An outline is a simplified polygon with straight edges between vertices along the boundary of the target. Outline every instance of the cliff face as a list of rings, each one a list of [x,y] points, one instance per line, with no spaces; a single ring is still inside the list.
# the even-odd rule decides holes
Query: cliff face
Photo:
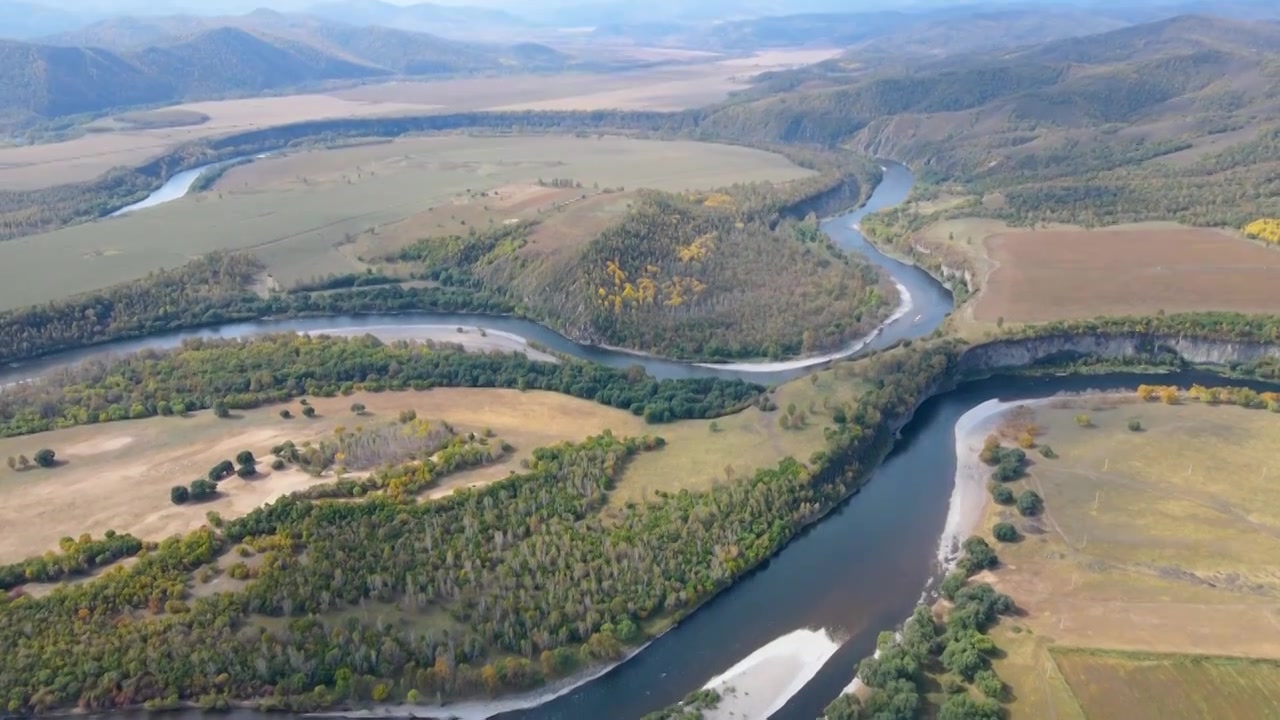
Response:
[[[1270,358],[1280,358],[1280,346],[1257,343],[1230,342],[1171,336],[1131,334],[1081,336],[1063,335],[1038,338],[1001,340],[972,347],[964,353],[959,364],[960,373],[969,375],[1028,366],[1053,360],[1066,360],[1088,356],[1109,359],[1152,359],[1176,357],[1186,362],[1197,364],[1224,365],[1254,362]]]

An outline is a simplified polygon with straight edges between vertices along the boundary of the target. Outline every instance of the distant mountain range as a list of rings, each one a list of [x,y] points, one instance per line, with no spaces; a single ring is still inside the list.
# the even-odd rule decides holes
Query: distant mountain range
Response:
[[[308,17],[261,11],[234,19],[183,17],[109,20],[38,43],[0,40],[0,118],[10,124],[146,104],[161,104],[191,99],[255,94],[324,82],[402,75],[418,76],[561,69],[570,63],[569,57],[549,47],[532,43],[505,45],[456,42],[427,34],[382,27],[359,27]]]

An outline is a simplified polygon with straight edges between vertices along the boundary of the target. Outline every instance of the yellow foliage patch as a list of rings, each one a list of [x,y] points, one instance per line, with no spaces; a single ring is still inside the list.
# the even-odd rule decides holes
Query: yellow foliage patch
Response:
[[[712,193],[703,201],[703,205],[709,207],[734,207],[735,203],[732,197],[723,193]]]
[[[714,248],[715,242],[715,236],[712,232],[698,237],[687,246],[681,246],[677,248],[677,256],[680,261],[686,263],[703,260],[707,258]]]
[[[1246,235],[1252,238],[1263,240],[1272,243],[1280,244],[1280,218],[1263,218],[1252,222],[1246,225],[1243,229]]]

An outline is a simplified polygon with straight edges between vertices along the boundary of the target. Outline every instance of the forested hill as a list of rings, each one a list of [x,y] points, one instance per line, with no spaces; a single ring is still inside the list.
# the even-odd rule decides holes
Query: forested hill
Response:
[[[324,82],[397,75],[430,75],[558,68],[567,64],[568,57],[546,46],[527,44],[504,46],[454,42],[426,34],[379,27],[362,28],[314,19],[294,21],[275,13],[260,13],[249,27],[219,26],[181,35],[186,25],[145,24],[110,25],[80,33],[93,45],[120,45],[129,49],[44,44],[0,40],[0,120],[19,122],[147,104],[160,104],[196,98],[258,93]],[[149,44],[134,48],[133,37],[145,38]]]
[[[1180,17],[1067,41],[1056,41],[1005,52],[962,55],[861,72],[848,60],[766,78],[759,97],[742,99],[711,114],[704,123],[705,130],[761,141],[836,144],[926,167],[925,181],[957,181],[991,198],[987,205],[1014,221],[1035,221],[1044,207],[1056,206],[1054,218],[1087,223],[1160,217],[1232,225],[1243,218],[1233,215],[1268,197],[1264,164],[1277,160],[1269,133],[1280,114],[1280,23],[1201,17]]]

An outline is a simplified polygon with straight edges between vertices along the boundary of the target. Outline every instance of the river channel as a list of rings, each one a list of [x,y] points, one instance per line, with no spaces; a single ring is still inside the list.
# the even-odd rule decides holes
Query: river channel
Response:
[[[772,718],[776,720],[814,720],[853,678],[857,662],[873,650],[877,634],[903,621],[939,573],[937,551],[956,470],[954,426],[961,415],[984,401],[1038,398],[1066,391],[1129,389],[1143,383],[1224,385],[1224,380],[1203,372],[1156,376],[1129,374],[1032,378],[1000,377],[969,384],[927,400],[902,431],[902,438],[862,492],[796,538],[784,550],[627,661],[599,677],[536,707],[500,713],[505,720],[630,720],[677,701],[774,639],[804,628],[823,629],[842,643],[839,649]],[[240,337],[277,332],[299,332],[394,325],[477,325],[520,335],[560,352],[616,367],[639,364],[658,377],[729,376],[771,384],[798,377],[812,367],[760,372],[709,368],[579,345],[531,322],[503,317],[417,313],[413,314],[269,320],[142,338],[52,356],[0,372],[0,384],[32,377],[53,368],[108,353],[175,346],[187,337]],[[866,242],[855,226],[865,214],[902,202],[913,182],[905,167],[889,163],[882,183],[863,209],[825,221],[823,227],[843,249],[860,254],[887,271],[910,296],[911,307],[857,350],[873,349],[931,333],[952,309],[950,294],[923,271],[880,254]],[[261,713],[238,711],[228,714],[237,720],[261,720]],[[197,720],[203,713],[179,712],[181,720]]]

